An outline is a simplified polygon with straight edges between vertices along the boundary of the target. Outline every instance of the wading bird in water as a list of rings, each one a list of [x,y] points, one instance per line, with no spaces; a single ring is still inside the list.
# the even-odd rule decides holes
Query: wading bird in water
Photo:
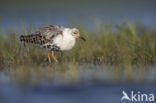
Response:
[[[52,58],[53,58],[55,62],[59,62],[58,61],[55,56],[54,53],[55,52],[62,51],[66,51],[71,50],[74,46],[76,42],[76,38],[79,38],[85,41],[85,37],[84,39],[80,34],[79,30],[76,28],[69,28],[62,26],[54,26],[50,25],[50,26],[42,28],[35,32],[31,34],[27,35],[21,35],[20,37],[20,41],[26,43],[31,43],[36,45],[42,48],[43,48],[49,52],[47,54],[49,63],[51,63],[50,52],[52,53]]]

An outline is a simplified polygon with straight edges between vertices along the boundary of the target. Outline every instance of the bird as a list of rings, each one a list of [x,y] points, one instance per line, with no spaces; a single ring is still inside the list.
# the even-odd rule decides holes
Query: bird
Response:
[[[20,41],[24,43],[31,43],[42,48],[47,51],[47,54],[49,63],[51,63],[50,53],[51,55],[52,53],[52,57],[56,63],[57,62],[58,62],[57,58],[55,56],[55,52],[63,51],[67,51],[71,50],[74,46],[76,42],[76,39],[79,38],[83,40],[84,41],[86,41],[86,39],[80,35],[80,33],[79,29],[75,28],[71,28],[63,26],[54,25],[51,25],[41,28],[33,33],[26,35],[21,35],[20,37]]]

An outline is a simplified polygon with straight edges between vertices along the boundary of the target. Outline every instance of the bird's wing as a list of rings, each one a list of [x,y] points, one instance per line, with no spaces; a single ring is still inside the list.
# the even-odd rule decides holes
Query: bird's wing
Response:
[[[35,34],[38,34],[45,37],[46,39],[51,40],[55,37],[59,35],[62,35],[63,33],[63,31],[65,27],[61,26],[55,26],[52,25],[42,28],[35,32]]]
[[[42,28],[35,32],[31,34],[25,36],[21,36],[21,41],[28,42],[36,44],[40,44],[40,45],[50,42],[56,37],[59,35],[63,35],[63,30],[66,28],[62,26],[53,26],[51,25],[43,28]]]

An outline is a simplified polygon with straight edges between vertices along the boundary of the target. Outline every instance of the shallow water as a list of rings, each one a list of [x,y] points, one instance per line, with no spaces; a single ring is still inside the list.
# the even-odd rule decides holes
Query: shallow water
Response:
[[[113,65],[101,65],[85,64],[77,65],[76,63],[72,64],[57,64],[51,67],[43,66],[38,67],[32,66],[17,67],[6,69],[0,72],[0,103],[53,103],[51,102],[58,103],[96,103],[94,102],[101,103],[116,103],[121,102],[122,91],[126,91],[130,96],[130,92],[133,91],[136,93],[140,90],[140,93],[147,93],[147,94],[151,93],[156,94],[156,90],[155,87],[156,83],[155,79],[156,75],[156,70],[154,65],[140,66],[141,68],[137,66],[131,66],[133,72],[129,72],[125,67],[121,66]],[[124,103],[128,103],[130,101],[124,100]],[[126,69],[121,69],[121,67],[125,68]]]
[[[19,87],[15,85],[0,85],[0,97],[1,103],[53,103],[51,102],[58,103],[96,103],[94,102],[101,103],[117,103],[121,102],[122,92],[123,90],[130,94],[131,91],[134,91],[136,94],[139,90],[142,93],[147,93],[147,94],[151,93],[156,94],[155,83],[139,84],[130,84],[126,83],[126,84],[113,83],[109,84],[105,83],[106,84],[97,84],[69,86],[57,86],[52,84],[46,85],[39,85],[31,86]],[[128,101],[124,99],[124,103],[128,103]]]

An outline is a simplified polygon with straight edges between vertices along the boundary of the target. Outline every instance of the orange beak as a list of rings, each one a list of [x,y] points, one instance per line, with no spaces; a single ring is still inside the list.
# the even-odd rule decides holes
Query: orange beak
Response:
[[[76,36],[84,41],[85,41],[87,40],[83,37],[78,33],[77,32]]]

